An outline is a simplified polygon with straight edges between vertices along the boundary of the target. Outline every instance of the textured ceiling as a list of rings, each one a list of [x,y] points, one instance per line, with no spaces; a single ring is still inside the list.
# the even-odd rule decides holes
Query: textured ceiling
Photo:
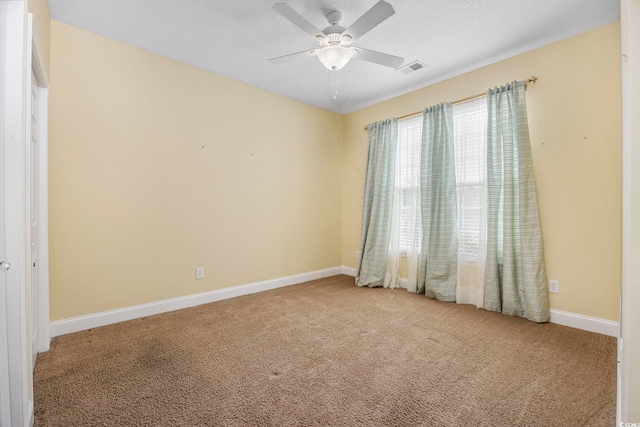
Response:
[[[346,113],[480,67],[618,20],[619,16],[619,0],[540,0],[535,2],[515,0],[389,0],[397,13],[356,41],[354,45],[403,57],[406,64],[418,60],[427,64],[427,68],[408,74],[368,62],[353,60],[340,71],[329,71],[314,57],[278,65],[268,64],[267,59],[318,47],[314,39],[271,9],[276,0],[49,0],[52,18],[68,24],[251,84],[328,110]],[[378,0],[287,0],[290,6],[321,30],[328,25],[325,14],[333,9],[343,13],[342,26],[347,27],[375,4]]]

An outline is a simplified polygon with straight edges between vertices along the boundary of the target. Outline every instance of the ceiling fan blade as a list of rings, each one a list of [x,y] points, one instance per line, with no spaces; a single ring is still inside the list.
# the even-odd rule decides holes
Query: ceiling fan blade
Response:
[[[353,48],[358,51],[354,58],[370,62],[389,67],[396,68],[400,67],[404,63],[404,58],[380,52],[366,49],[358,47]]]
[[[314,50],[300,52],[296,53],[268,59],[270,63],[275,65],[284,63],[300,59],[312,57],[317,55],[317,49],[312,49]]]
[[[293,9],[285,3],[277,3],[273,5],[273,9],[291,22],[310,35],[315,38],[321,37],[322,38],[327,37],[317,28]]]
[[[383,0],[381,0],[370,9],[348,28],[343,33],[343,35],[349,35],[354,40],[360,37],[387,19],[395,13],[395,11],[391,5]]]

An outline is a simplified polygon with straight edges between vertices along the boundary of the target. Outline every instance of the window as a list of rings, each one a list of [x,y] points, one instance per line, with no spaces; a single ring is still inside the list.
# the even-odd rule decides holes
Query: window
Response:
[[[453,122],[458,214],[459,242],[459,255],[464,258],[470,258],[474,259],[478,257],[481,234],[481,227],[483,223],[484,179],[486,144],[487,112],[486,97],[483,97],[462,103],[453,106]]]
[[[467,259],[477,259],[481,235],[481,226],[483,222],[483,194],[486,142],[487,113],[486,96],[453,106],[453,124],[457,195],[459,239],[459,255]],[[396,168],[396,207],[394,211],[401,218],[393,231],[399,234],[399,245],[401,254],[410,251],[419,252],[422,239],[420,209],[420,166],[422,131],[422,115],[401,119],[398,124],[398,138]]]
[[[398,142],[396,166],[396,195],[399,199],[397,203],[400,217],[399,230],[400,236],[400,252],[405,253],[412,250],[419,252],[421,241],[420,190],[420,168],[422,125],[422,116],[415,116],[398,121]]]

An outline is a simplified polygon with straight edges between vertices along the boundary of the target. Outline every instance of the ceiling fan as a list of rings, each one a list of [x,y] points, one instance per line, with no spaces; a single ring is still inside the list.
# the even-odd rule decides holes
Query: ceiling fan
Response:
[[[279,64],[299,59],[317,56],[324,66],[330,70],[340,70],[353,58],[359,59],[390,67],[396,68],[402,65],[404,58],[358,47],[351,46],[351,43],[393,15],[395,11],[391,5],[383,0],[380,0],[370,9],[350,26],[347,30],[339,25],[342,15],[339,11],[331,11],[326,16],[330,25],[321,31],[285,3],[275,3],[273,9],[301,29],[316,39],[320,47],[315,49],[269,59],[271,64]]]

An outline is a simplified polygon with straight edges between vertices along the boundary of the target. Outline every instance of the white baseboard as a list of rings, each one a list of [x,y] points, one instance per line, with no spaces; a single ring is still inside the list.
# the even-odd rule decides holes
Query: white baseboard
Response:
[[[554,309],[550,309],[550,322],[553,323],[593,332],[615,337],[618,336],[619,323],[614,321],[578,314]]]
[[[355,276],[356,268],[342,266],[258,282],[165,300],[61,320],[51,322],[51,337],[54,337],[106,325],[185,308],[282,287],[340,274]],[[618,322],[593,317],[559,310],[550,309],[550,322],[561,325],[616,337],[618,333]],[[406,279],[401,279],[399,287],[407,289]]]
[[[222,300],[235,297],[264,291],[309,281],[341,274],[343,270],[342,266],[268,280],[196,294],[118,309],[82,316],[55,321],[51,322],[51,336],[54,337],[106,325],[167,312]]]
[[[356,272],[357,272],[356,268],[355,268],[343,266],[341,268],[341,273],[345,275],[348,275],[354,277],[356,276]]]
[[[618,337],[618,322],[608,320],[564,311],[553,309],[550,310],[550,322],[557,324],[615,337]],[[355,268],[342,266],[342,274],[350,275],[355,277],[356,272]],[[407,289],[407,278],[400,278],[400,288]]]

